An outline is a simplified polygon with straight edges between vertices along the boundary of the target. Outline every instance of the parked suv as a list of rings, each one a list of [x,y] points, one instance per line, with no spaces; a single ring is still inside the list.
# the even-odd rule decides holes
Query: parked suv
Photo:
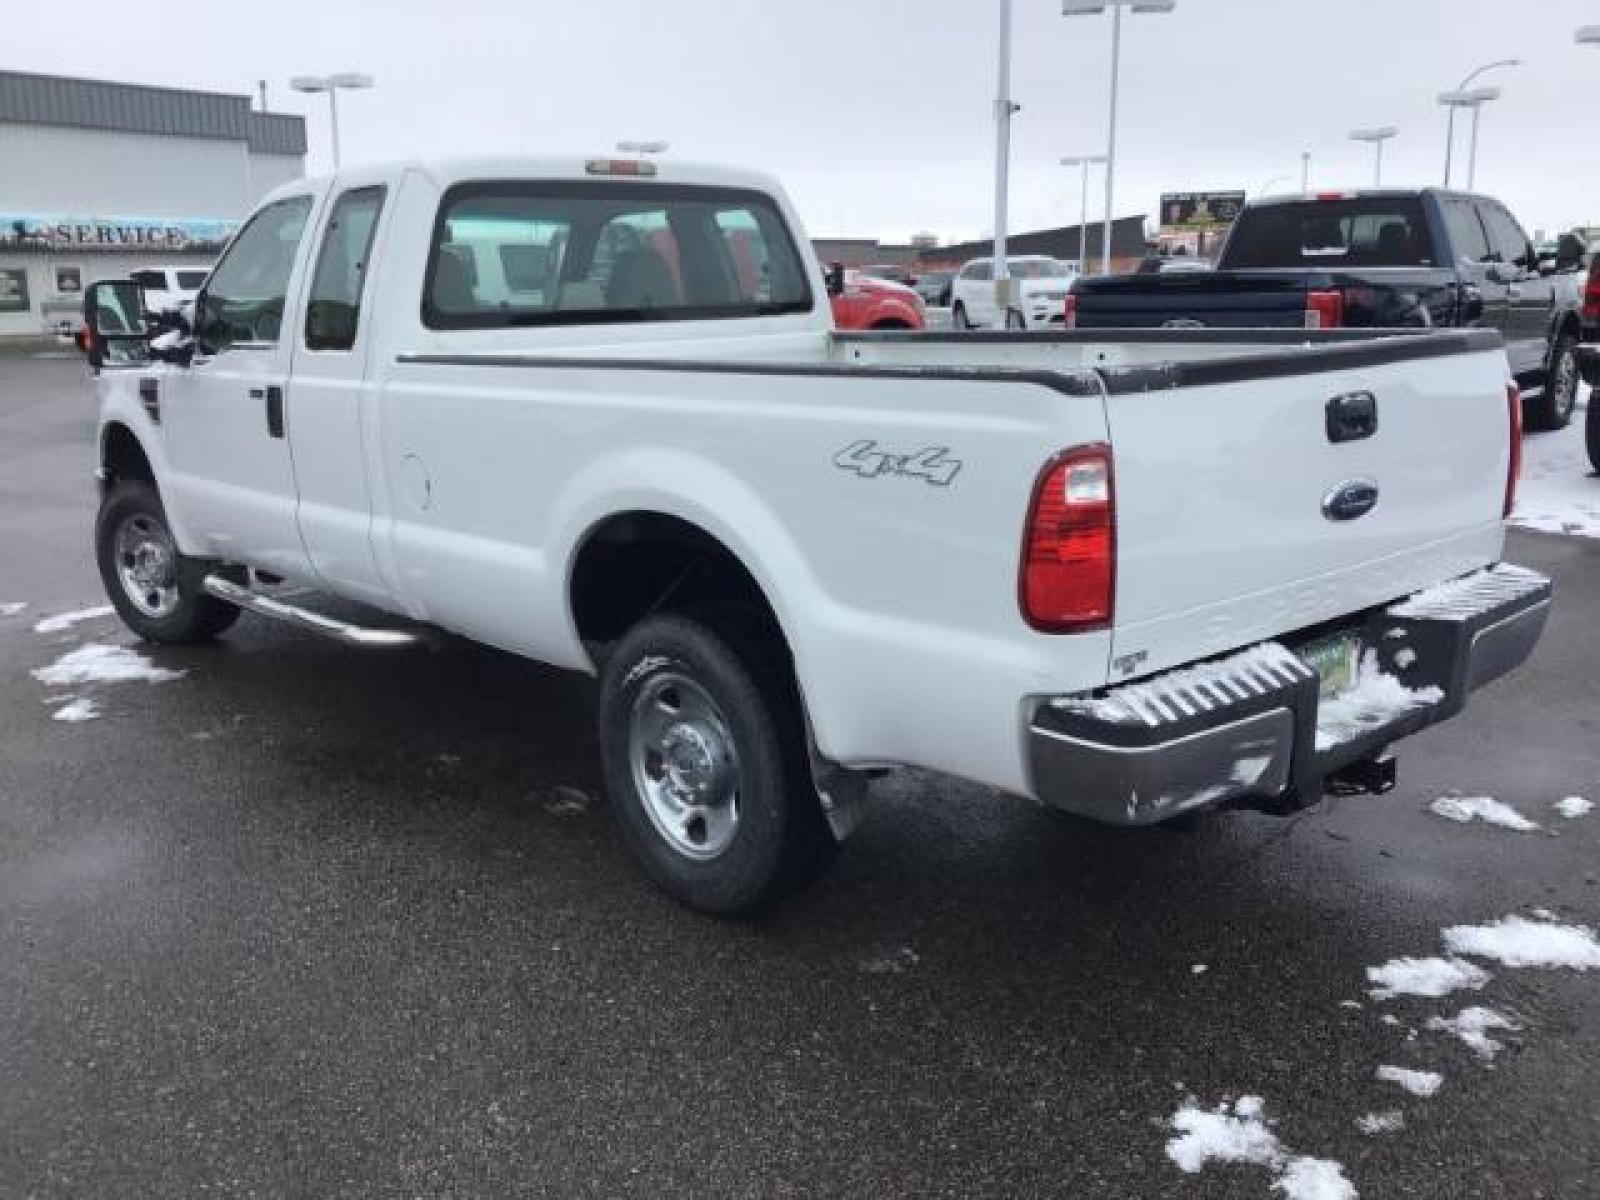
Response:
[[[1503,333],[1509,364],[1523,393],[1528,428],[1545,430],[1563,427],[1572,419],[1579,380],[1576,351],[1580,338],[1582,247],[1575,239],[1562,239],[1559,256],[1542,264],[1531,239],[1507,207],[1492,197],[1432,189],[1332,192],[1258,200],[1245,208],[1231,230],[1214,272],[1106,277],[1079,281],[1068,304],[1067,325],[1084,328],[1155,327],[1490,327]]]
[[[1015,301],[1003,311],[997,300],[994,279],[994,259],[988,258],[972,259],[962,267],[952,286],[952,322],[957,329],[994,328],[1021,330],[1036,328],[1062,327],[1064,323],[1063,303],[1076,270],[1074,265],[1044,256],[1007,256],[1008,270],[1017,287]]]

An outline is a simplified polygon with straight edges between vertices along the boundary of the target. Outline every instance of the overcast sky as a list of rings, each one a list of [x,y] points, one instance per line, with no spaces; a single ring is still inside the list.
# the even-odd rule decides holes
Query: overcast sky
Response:
[[[244,93],[267,78],[273,109],[309,115],[311,172],[329,166],[325,107],[287,89],[290,74],[360,69],[377,76],[377,90],[344,98],[340,123],[346,162],[462,152],[597,152],[623,138],[670,139],[673,156],[759,166],[785,179],[813,235],[974,237],[991,231],[998,0],[281,0],[242,7],[197,0],[163,0],[154,7],[102,0],[46,5],[17,1],[0,67]],[[1435,98],[1481,62],[1520,56],[1530,65],[1491,76],[1505,94],[1484,113],[1477,187],[1502,196],[1531,229],[1600,222],[1600,159],[1593,130],[1600,48],[1574,45],[1575,28],[1600,21],[1600,0],[1179,0],[1175,14],[1126,20],[1117,212],[1155,214],[1161,191],[1298,186],[1301,151],[1313,153],[1312,186],[1365,185],[1371,178],[1371,150],[1346,140],[1351,128],[1395,124],[1401,135],[1386,150],[1385,183],[1438,183],[1442,175],[1446,117]],[[1110,18],[1061,18],[1059,0],[1016,0],[1012,229],[1076,222],[1078,181],[1056,164],[1062,155],[1100,152],[1105,138]]]

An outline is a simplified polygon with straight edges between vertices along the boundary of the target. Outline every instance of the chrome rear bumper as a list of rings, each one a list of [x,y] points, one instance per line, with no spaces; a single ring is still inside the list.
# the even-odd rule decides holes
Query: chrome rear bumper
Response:
[[[1503,564],[1422,592],[1367,615],[1347,631],[1361,634],[1365,685],[1328,704],[1319,700],[1320,676],[1287,644],[1272,641],[1220,659],[1084,696],[1039,699],[1027,731],[1033,792],[1044,803],[1110,824],[1147,826],[1193,810],[1231,804],[1289,810],[1320,799],[1328,775],[1380,754],[1388,744],[1461,712],[1469,693],[1514,669],[1528,657],[1543,632],[1551,602],[1551,583],[1539,573]]]

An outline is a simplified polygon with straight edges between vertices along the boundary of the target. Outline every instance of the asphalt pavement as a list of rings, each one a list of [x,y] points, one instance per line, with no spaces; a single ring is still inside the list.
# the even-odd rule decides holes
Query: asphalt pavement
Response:
[[[907,771],[875,784],[876,807],[822,886],[757,923],[725,924],[688,913],[653,891],[627,859],[598,791],[589,682],[471,646],[367,656],[248,617],[214,648],[146,653],[181,679],[97,686],[98,720],[53,721],[62,693],[29,674],[84,642],[132,643],[111,619],[37,634],[38,618],[104,602],[91,558],[93,399],[75,360],[0,356],[0,600],[29,607],[0,621],[0,1197],[429,1196],[1278,1198],[1273,1167],[1213,1165],[1185,1175],[1165,1153],[1178,1109],[1260,1095],[1277,1138],[1295,1153],[1336,1160],[1363,1198],[1582,1198],[1600,1195],[1600,973],[1498,967],[1484,990],[1435,1000],[1370,998],[1365,969],[1398,957],[1439,954],[1443,927],[1547,910],[1564,922],[1600,926],[1600,814],[1569,821],[1551,807],[1564,796],[1600,797],[1600,540],[1514,533],[1508,557],[1555,575],[1559,605],[1534,661],[1480,696],[1465,715],[1404,745],[1399,789],[1387,797],[1331,800],[1289,820],[1228,814],[1180,831],[1119,832],[1083,825],[986,790]],[[1490,1066],[1425,1019],[1488,1004],[1520,1024]],[[1541,826],[1535,833],[1441,820],[1427,806],[1449,792],[1498,797]],[[1380,1064],[1441,1072],[1444,1084],[1426,1100],[1374,1077]],[[1405,1128],[1369,1136],[1357,1119],[1400,1109]]]

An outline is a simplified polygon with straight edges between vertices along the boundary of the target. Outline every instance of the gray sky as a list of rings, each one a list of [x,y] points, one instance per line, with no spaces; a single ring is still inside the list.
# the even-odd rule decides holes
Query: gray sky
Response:
[[[0,65],[16,69],[243,92],[265,76],[275,109],[310,115],[310,171],[328,167],[326,108],[286,88],[292,73],[365,70],[378,77],[377,91],[344,97],[340,121],[346,161],[464,152],[597,152],[621,138],[669,138],[675,156],[758,166],[784,178],[813,234],[977,236],[991,231],[997,0],[277,0],[248,9],[268,15],[259,25],[232,21],[212,0],[167,0],[141,11],[120,0],[75,0],[67,5],[22,4]],[[1477,64],[1515,55],[1531,65],[1493,76],[1506,95],[1485,111],[1477,187],[1502,196],[1530,228],[1600,222],[1600,167],[1591,124],[1600,83],[1600,48],[1574,45],[1575,28],[1600,21],[1600,0],[1180,0],[1176,14],[1126,20],[1117,212],[1152,215],[1162,190],[1260,188],[1276,175],[1297,183],[1301,150],[1313,152],[1313,187],[1369,183],[1371,150],[1346,140],[1351,128],[1393,123],[1402,131],[1386,152],[1385,182],[1438,183],[1443,171],[1445,113],[1434,100]],[[1012,229],[1077,221],[1077,179],[1055,164],[1063,154],[1094,153],[1104,146],[1110,18],[1061,18],[1058,0],[1017,0]]]

